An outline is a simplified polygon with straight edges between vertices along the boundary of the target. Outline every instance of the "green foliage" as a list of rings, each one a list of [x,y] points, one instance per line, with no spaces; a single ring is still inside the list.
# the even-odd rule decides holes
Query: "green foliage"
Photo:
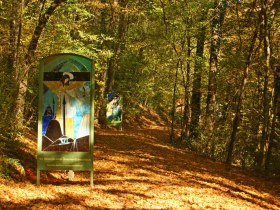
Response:
[[[0,177],[6,179],[23,180],[25,176],[25,170],[23,166],[20,161],[20,154],[18,153],[19,149],[19,148],[23,146],[21,142],[15,139],[20,133],[17,133],[17,132],[6,127],[1,127],[0,130]]]
[[[273,154],[272,159],[268,167],[269,167],[270,173],[271,175],[275,176],[280,177],[280,168],[279,164],[280,160],[280,155],[279,151],[280,149],[278,145],[274,150],[273,148]],[[279,140],[279,137],[278,138]]]
[[[249,49],[255,27],[259,31],[251,61],[247,84],[242,102],[241,119],[239,124],[233,159],[234,163],[244,168],[254,168],[256,155],[260,142],[263,125],[263,120],[262,112],[265,100],[263,96],[265,74],[264,67],[266,62],[263,36],[264,30],[256,24],[261,5],[259,1],[254,4],[250,1],[245,4],[236,4],[230,1],[223,26],[218,65],[218,71],[216,75],[216,104],[214,130],[213,134],[209,135],[206,121],[207,117],[205,109],[207,101],[208,87],[209,49],[212,37],[211,30],[211,21],[216,13],[211,0],[196,1],[164,1],[121,1],[126,5],[122,8],[119,1],[111,1],[69,0],[58,8],[51,17],[40,38],[32,64],[29,69],[24,118],[27,126],[36,129],[37,125],[38,85],[38,68],[40,59],[51,54],[66,52],[76,53],[92,58],[95,63],[95,84],[96,90],[95,101],[96,107],[101,107],[109,69],[112,61],[116,62],[115,67],[116,73],[113,91],[122,95],[124,99],[124,105],[127,117],[140,115],[144,107],[155,110],[167,119],[170,115],[173,106],[172,102],[175,74],[178,69],[178,82],[175,99],[184,99],[185,89],[189,105],[191,99],[197,38],[202,26],[206,26],[206,37],[204,57],[200,59],[202,63],[201,112],[198,130],[200,138],[187,140],[191,148],[212,158],[221,161],[226,159],[229,139],[232,131],[232,122],[236,111],[237,99]],[[19,167],[19,163],[11,152],[8,142],[11,136],[21,135],[16,131],[11,130],[13,121],[12,114],[17,88],[14,78],[23,74],[22,69],[30,41],[39,18],[53,2],[52,0],[40,1],[31,0],[26,2],[22,20],[21,34],[15,34],[20,38],[18,46],[11,46],[9,28],[13,6],[13,2],[4,1],[0,9],[0,96],[1,100],[0,109],[0,155],[8,168]],[[277,12],[270,29],[271,64],[268,74],[268,94],[267,99],[272,105],[274,82],[275,66],[279,65],[279,14]],[[273,142],[272,158],[269,166],[272,173],[279,174],[279,129]],[[19,33],[20,5],[17,1],[16,33]],[[181,113],[176,113],[176,125],[179,126],[183,117]],[[13,71],[9,63],[13,56],[17,57]],[[272,114],[269,114],[268,135],[270,130]],[[271,17],[272,13],[269,9],[266,16]],[[125,26],[121,32],[119,27],[121,24]],[[207,13],[207,19],[203,20],[202,16]],[[12,55],[13,49],[17,49],[16,54]],[[180,69],[177,65],[179,60],[181,64]],[[190,40],[190,46],[187,46],[187,40]],[[193,113],[188,113],[189,120]],[[11,174],[6,170],[3,174]],[[279,118],[276,124],[279,128]],[[273,111],[270,105],[269,112]]]
[[[18,159],[10,158],[8,158],[4,156],[0,156],[0,177],[4,179],[10,179],[19,180],[23,180],[25,176],[25,170]]]
[[[0,96],[1,100],[0,107],[0,116],[1,114],[0,123],[0,129],[3,129],[8,128],[11,126],[9,118],[10,119],[12,116],[12,109],[11,109],[14,103],[14,97],[15,89],[14,89],[12,84],[12,80],[11,76],[4,72],[0,72]]]

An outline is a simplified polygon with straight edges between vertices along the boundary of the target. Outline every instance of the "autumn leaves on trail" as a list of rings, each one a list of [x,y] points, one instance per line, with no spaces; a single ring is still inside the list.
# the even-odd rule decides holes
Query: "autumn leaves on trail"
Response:
[[[0,209],[280,209],[280,183],[253,177],[245,174],[234,168],[227,170],[224,164],[215,163],[184,149],[174,148],[168,144],[168,130],[159,126],[152,129],[138,129],[119,131],[98,129],[95,134],[94,159],[94,187],[90,189],[88,172],[75,172],[75,180],[71,182],[63,179],[63,172],[46,172],[41,186],[37,187],[30,176],[29,181],[16,183],[1,181]],[[36,150],[36,142],[34,142],[34,150]]]
[[[235,169],[227,170],[223,164],[215,163],[208,160],[200,156],[195,155],[184,150],[175,148],[167,144],[168,138],[168,131],[161,128],[158,129],[134,130],[122,132],[108,131],[98,131],[96,136],[95,151],[95,186],[102,192],[104,200],[111,200],[116,208],[163,209],[275,209],[280,208],[279,195],[279,185],[274,184],[263,180],[252,178],[241,173]],[[109,202],[106,207],[110,208]],[[278,199],[276,194],[278,189]]]

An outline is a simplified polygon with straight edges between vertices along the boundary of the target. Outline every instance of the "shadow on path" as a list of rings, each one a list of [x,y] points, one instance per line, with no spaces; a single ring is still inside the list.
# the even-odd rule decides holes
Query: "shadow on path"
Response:
[[[137,130],[116,131],[110,130],[101,130],[96,133],[95,140],[95,180],[96,185],[117,185],[125,183],[128,185],[133,185],[140,188],[142,187],[153,186],[157,188],[161,187],[178,188],[178,190],[185,188],[190,188],[199,190],[204,189],[204,192],[218,194],[236,200],[242,200],[253,204],[264,209],[269,208],[280,208],[280,184],[272,181],[246,175],[236,168],[232,168],[229,172],[224,164],[210,161],[210,160],[182,149],[175,148],[168,144],[168,131],[163,129],[139,129]],[[113,192],[117,191],[123,194],[121,190],[115,189]],[[133,193],[126,189],[125,193]],[[142,194],[143,198],[148,194]]]

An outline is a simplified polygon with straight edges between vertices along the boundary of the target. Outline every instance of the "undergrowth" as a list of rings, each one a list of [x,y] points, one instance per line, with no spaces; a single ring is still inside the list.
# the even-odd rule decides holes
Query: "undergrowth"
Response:
[[[22,144],[18,139],[18,138],[14,136],[18,136],[16,132],[12,133],[8,130],[7,130],[2,129],[4,128],[0,129],[0,177],[1,179],[10,180],[15,180],[19,181],[25,178],[25,170],[20,160],[20,157],[22,153],[20,152],[20,148]]]

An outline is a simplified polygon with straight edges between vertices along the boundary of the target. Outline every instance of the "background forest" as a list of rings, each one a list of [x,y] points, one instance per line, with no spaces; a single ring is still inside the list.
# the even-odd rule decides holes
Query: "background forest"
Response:
[[[170,128],[170,144],[184,144],[190,149],[216,160],[239,166],[245,169],[255,170],[261,175],[280,176],[280,170],[280,45],[280,0],[136,0],[0,0],[0,114],[0,156],[4,167],[9,164],[20,165],[15,153],[15,142],[23,129],[37,129],[38,101],[38,88],[39,62],[42,58],[55,53],[76,53],[93,59],[95,63],[95,115],[101,125],[105,123],[105,95],[112,91],[123,96],[126,123],[132,125],[145,109],[152,110],[161,116]]]

